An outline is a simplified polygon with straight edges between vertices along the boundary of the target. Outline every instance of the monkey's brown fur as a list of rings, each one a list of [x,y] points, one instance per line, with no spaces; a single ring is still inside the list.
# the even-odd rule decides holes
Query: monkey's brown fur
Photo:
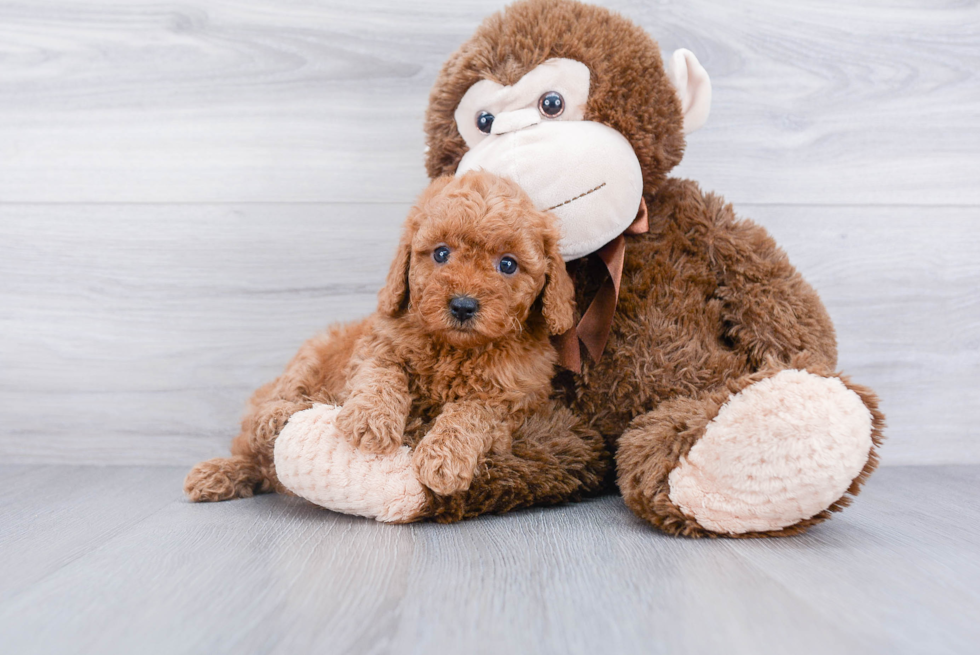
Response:
[[[681,105],[664,71],[658,45],[639,27],[607,9],[568,0],[527,0],[488,18],[445,64],[432,90],[426,121],[429,150],[426,163],[430,177],[452,173],[467,149],[455,125],[454,110],[468,87],[483,78],[510,85],[548,59],[559,57],[581,61],[591,70],[590,91],[584,119],[612,126],[629,140],[640,161],[651,228],[648,234],[628,237],[621,293],[606,351],[598,363],[586,359],[580,378],[564,370],[555,381],[567,404],[603,435],[616,456],[618,484],[630,509],[667,532],[692,536],[716,535],[697,524],[670,501],[667,476],[703,434],[706,426],[732,394],[785,368],[800,368],[821,376],[833,376],[837,357],[834,328],[819,298],[762,227],[736,217],[730,205],[691,182],[666,177],[682,157],[684,145]],[[794,535],[846,505],[875,467],[885,421],[873,391],[840,378],[861,397],[872,416],[874,446],[864,468],[843,497],[822,513],[781,530],[743,536]],[[586,307],[605,274],[601,264],[589,258],[571,263],[579,307]]]
[[[476,171],[459,178],[445,177],[433,182],[410,213],[384,289],[379,293],[379,311],[364,322],[333,329],[328,339],[315,339],[305,345],[284,376],[258,393],[233,448],[233,457],[201,463],[188,477],[185,488],[193,500],[218,500],[278,488],[271,456],[275,437],[291,414],[318,399],[343,404],[336,426],[358,447],[368,452],[390,453],[406,442],[414,446],[413,464],[422,483],[442,496],[467,490],[487,454],[522,459],[535,452],[536,442],[567,441],[570,475],[559,476],[533,494],[545,502],[549,494],[559,499],[598,487],[606,464],[598,434],[582,427],[570,412],[548,401],[557,356],[548,338],[572,328],[574,290],[558,251],[559,234],[552,217],[537,210],[516,183]],[[466,295],[480,302],[476,316],[463,323],[449,313],[449,301]],[[513,508],[515,494],[489,494],[478,492],[482,502]],[[500,258],[506,255],[518,261],[518,271],[509,275],[496,271]],[[439,245],[450,248],[448,261],[437,264],[432,254]],[[465,513],[465,509],[446,501],[442,516]],[[592,468],[575,473],[576,461],[587,462]]]
[[[606,351],[598,363],[585,359],[581,377],[563,370],[554,381],[563,403],[603,435],[609,450],[598,448],[592,436],[560,418],[561,410],[544,417],[554,422],[555,432],[525,423],[526,436],[515,436],[513,453],[488,455],[486,466],[467,491],[447,497],[432,497],[424,515],[446,521],[543,502],[572,500],[599,487],[609,451],[615,453],[618,484],[628,506],[641,517],[671,534],[716,537],[670,501],[668,477],[731,395],[786,368],[800,368],[819,376],[838,377],[862,399],[872,418],[872,449],[866,464],[843,497],[819,514],[780,530],[738,536],[796,534],[845,506],[876,466],[884,421],[873,392],[834,373],[837,355],[834,328],[819,298],[762,228],[739,218],[719,197],[703,193],[694,182],[668,178],[669,171],[680,162],[684,147],[682,108],[665,73],[657,44],[640,28],[609,10],[568,0],[526,0],[488,18],[445,64],[432,90],[426,121],[429,176],[452,175],[467,148],[453,121],[455,109],[468,87],[484,78],[510,85],[549,58],[562,57],[582,62],[592,71],[585,119],[612,126],[630,141],[641,163],[650,233],[628,237],[621,294]],[[307,344],[279,381],[258,391],[230,460],[201,464],[188,479],[190,494],[198,499],[239,496],[276,488],[270,449],[249,444],[269,444],[290,414],[316,401],[335,402],[336,372],[352,346],[356,326],[338,329]],[[578,308],[585,307],[604,277],[602,266],[590,258],[571,264]]]

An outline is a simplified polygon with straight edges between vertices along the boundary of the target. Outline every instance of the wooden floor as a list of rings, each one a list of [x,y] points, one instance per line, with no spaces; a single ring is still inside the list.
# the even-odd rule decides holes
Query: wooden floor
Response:
[[[330,653],[797,653],[977,653],[980,643],[980,466],[894,467],[880,471],[852,508],[801,537],[776,540],[690,540],[666,537],[636,519],[615,495],[565,507],[486,517],[454,525],[386,525],[329,512],[292,497],[268,496],[210,505],[193,505],[181,498],[182,469],[168,467],[0,466],[0,650],[4,653]]]

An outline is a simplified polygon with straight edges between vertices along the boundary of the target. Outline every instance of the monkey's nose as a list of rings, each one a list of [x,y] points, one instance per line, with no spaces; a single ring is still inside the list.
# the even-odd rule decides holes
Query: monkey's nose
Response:
[[[449,309],[452,316],[461,322],[466,322],[470,320],[475,316],[479,309],[479,301],[473,297],[467,296],[456,296],[449,301]]]
[[[491,127],[491,134],[498,135],[517,131],[537,124],[541,122],[541,117],[537,108],[531,107],[518,110],[503,112],[494,117]]]

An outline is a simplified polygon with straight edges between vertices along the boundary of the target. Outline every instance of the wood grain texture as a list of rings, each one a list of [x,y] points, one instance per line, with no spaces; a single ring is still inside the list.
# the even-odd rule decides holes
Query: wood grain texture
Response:
[[[99,548],[106,542],[172,502],[186,472],[181,469],[168,469],[43,466],[44,467],[0,468],[0,556],[0,604],[18,595],[35,583]]]
[[[223,449],[236,427],[246,399],[257,386],[277,375],[301,343],[329,323],[370,314],[387,269],[407,206],[327,206],[298,204],[223,206],[146,205],[22,206],[0,205],[0,304],[0,408],[5,420],[0,439],[4,453],[15,461],[75,461],[185,464]]]
[[[162,2],[158,0],[6,0],[0,9],[0,200],[14,202],[409,201],[424,184],[422,119],[430,86],[443,61],[502,0],[315,2],[260,0]],[[650,30],[665,51],[688,46],[698,54],[714,81],[714,107],[707,128],[693,136],[680,174],[700,180],[740,203],[980,204],[980,82],[980,10],[975,2],[912,0],[897,4],[880,0],[806,0],[802,2],[690,0],[686,2],[619,0],[606,3]]]
[[[753,541],[689,540],[666,537],[637,520],[615,496],[559,508],[532,510],[445,526],[433,524],[394,526],[328,512],[291,497],[274,496],[197,506],[180,499],[179,470],[168,468],[23,468],[0,466],[0,478],[17,480],[1,487],[0,583],[9,582],[13,562],[47,574],[18,586],[0,600],[0,627],[5,653],[243,653],[729,653],[733,654],[796,653],[971,653],[980,647],[980,530],[980,467],[895,467],[879,472],[850,510],[798,538]],[[109,515],[120,511],[116,495],[143,494],[147,512],[114,531],[102,532],[79,557],[75,541],[82,522],[126,523]],[[32,524],[17,517],[55,517],[59,514],[76,525],[63,533],[44,520]],[[16,488],[40,491],[9,497]],[[144,490],[132,487],[136,476],[143,480]]]
[[[714,106],[707,126],[691,137],[679,173],[725,195],[740,213],[766,225],[823,297],[838,327],[842,369],[880,393],[889,421],[883,464],[853,508],[800,538],[760,541],[693,541],[664,537],[636,519],[617,497],[445,526],[386,526],[321,510],[294,498],[275,496],[204,506],[187,504],[179,487],[188,464],[225,452],[248,394],[277,373],[303,340],[330,322],[371,312],[409,202],[424,187],[422,119],[430,87],[444,59],[503,1],[159,0],[3,0],[0,7],[0,525],[0,652],[7,653],[359,652],[684,653],[971,653],[980,650],[980,466],[897,467],[909,463],[980,463],[980,81],[980,4],[954,0],[608,1],[650,31],[665,50],[694,49],[714,80]],[[111,463],[114,467],[60,466],[56,463]]]
[[[250,390],[278,373],[300,342],[328,323],[369,313],[408,203],[423,186],[421,124],[429,87],[445,58],[499,2],[361,2],[239,0],[228,2],[9,0],[0,5],[0,458],[8,462],[189,463],[224,451]],[[714,78],[714,111],[707,128],[693,136],[680,172],[725,195],[739,211],[767,225],[824,297],[839,328],[842,368],[881,393],[890,424],[884,463],[980,462],[976,426],[980,420],[980,183],[980,9],[975,2],[834,2],[623,2],[608,3],[646,27],[666,49],[694,48]]]
[[[7,462],[187,464],[224,453],[251,390],[277,375],[301,342],[331,322],[353,319],[373,311],[376,291],[384,279],[407,205],[246,204],[242,205],[0,205],[0,352],[0,459]],[[980,378],[980,223],[974,208],[744,206],[739,211],[768,227],[825,301],[838,328],[842,369],[880,393],[889,422],[884,464],[979,462]]]

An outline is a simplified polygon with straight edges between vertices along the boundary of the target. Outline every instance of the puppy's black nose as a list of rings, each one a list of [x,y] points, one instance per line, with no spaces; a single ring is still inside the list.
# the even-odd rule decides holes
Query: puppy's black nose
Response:
[[[478,311],[480,306],[478,300],[469,296],[458,296],[451,299],[449,303],[449,309],[454,318],[462,322],[466,322],[474,317]]]

